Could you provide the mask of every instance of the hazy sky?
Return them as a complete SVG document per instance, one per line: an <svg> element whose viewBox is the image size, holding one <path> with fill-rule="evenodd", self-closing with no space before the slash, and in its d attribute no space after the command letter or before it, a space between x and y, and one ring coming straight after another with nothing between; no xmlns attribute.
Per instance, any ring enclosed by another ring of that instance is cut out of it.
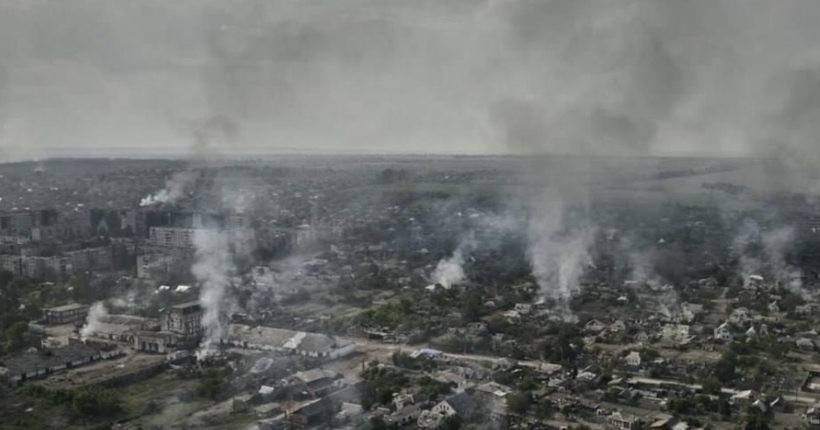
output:
<svg viewBox="0 0 820 430"><path fill-rule="evenodd" d="M287 148L299 150L473 153L549 151L603 154L744 154L779 148L819 161L820 111L820 1L811 0L259 0L0 0L0 156L4 159L46 153L48 148L188 148L195 144L234 149Z"/></svg>

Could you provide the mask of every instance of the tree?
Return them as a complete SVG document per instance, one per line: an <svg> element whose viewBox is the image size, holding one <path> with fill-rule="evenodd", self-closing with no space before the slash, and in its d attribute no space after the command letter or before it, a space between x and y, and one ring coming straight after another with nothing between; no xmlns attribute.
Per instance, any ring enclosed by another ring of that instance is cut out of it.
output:
<svg viewBox="0 0 820 430"><path fill-rule="evenodd" d="M529 395L525 393L519 392L510 394L507 398L506 405L508 413L516 415L524 415L529 409L531 405L531 399Z"/></svg>
<svg viewBox="0 0 820 430"><path fill-rule="evenodd" d="M721 399L719 402L718 410L721 416L725 419L727 419L731 417L732 413L732 408L730 403L725 399Z"/></svg>
<svg viewBox="0 0 820 430"><path fill-rule="evenodd" d="M447 417L443 420L443 430L460 430L462 426L463 422L459 415L455 414Z"/></svg>
<svg viewBox="0 0 820 430"><path fill-rule="evenodd" d="M721 356L715 366L715 375L718 380L723 383L729 383L736 378L736 356L734 352L728 351Z"/></svg>
<svg viewBox="0 0 820 430"><path fill-rule="evenodd" d="M747 415L742 427L742 430L768 430L770 429L768 421L765 417L757 414L751 414Z"/></svg>
<svg viewBox="0 0 820 430"><path fill-rule="evenodd" d="M6 330L6 334L5 351L8 353L13 352L25 346L26 342L26 335L28 332L28 324L23 321L18 321Z"/></svg>
<svg viewBox="0 0 820 430"><path fill-rule="evenodd" d="M721 381L716 378L709 378L702 383L703 394L720 395L722 386Z"/></svg>
<svg viewBox="0 0 820 430"><path fill-rule="evenodd" d="M370 430L389 430L389 427L385 421L380 417L373 417L370 421L369 426Z"/></svg>
<svg viewBox="0 0 820 430"><path fill-rule="evenodd" d="M538 420L541 423L552 418L555 414L555 410L554 406L552 402L546 399L544 399L537 404L535 412Z"/></svg>
<svg viewBox="0 0 820 430"><path fill-rule="evenodd" d="M197 393L201 396L212 400L216 400L225 387L225 379L218 371L207 371L200 376L200 380L197 389Z"/></svg>
<svg viewBox="0 0 820 430"><path fill-rule="evenodd" d="M481 296L473 291L465 293L463 300L463 305L461 311L462 322L469 323L478 321L481 315Z"/></svg>
<svg viewBox="0 0 820 430"><path fill-rule="evenodd" d="M71 403L72 411L79 416L106 417L114 416L123 411L122 402L119 396L113 390L97 389L90 389L77 392L74 395Z"/></svg>

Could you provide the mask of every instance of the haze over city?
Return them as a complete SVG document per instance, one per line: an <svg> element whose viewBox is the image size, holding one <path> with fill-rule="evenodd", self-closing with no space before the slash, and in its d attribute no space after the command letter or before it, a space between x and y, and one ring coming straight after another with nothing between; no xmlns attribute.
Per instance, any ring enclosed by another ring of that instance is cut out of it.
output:
<svg viewBox="0 0 820 430"><path fill-rule="evenodd" d="M131 430L811 430L820 428L820 99L820 1L801 0L0 0L0 429Z"/></svg>

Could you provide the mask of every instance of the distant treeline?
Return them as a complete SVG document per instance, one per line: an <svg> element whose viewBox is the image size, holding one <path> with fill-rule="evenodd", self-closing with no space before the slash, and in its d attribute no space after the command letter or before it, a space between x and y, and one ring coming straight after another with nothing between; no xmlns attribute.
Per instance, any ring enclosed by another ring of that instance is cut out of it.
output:
<svg viewBox="0 0 820 430"><path fill-rule="evenodd" d="M654 179L659 180L695 176L717 173L728 172L738 169L740 166L733 164L724 164L722 165L710 166L698 168L671 170L662 171L650 174L646 179Z"/></svg>
<svg viewBox="0 0 820 430"><path fill-rule="evenodd" d="M738 196L746 191L746 187L739 185L720 182L715 183L705 183L701 186L705 189L710 190L715 190L724 192L733 196Z"/></svg>

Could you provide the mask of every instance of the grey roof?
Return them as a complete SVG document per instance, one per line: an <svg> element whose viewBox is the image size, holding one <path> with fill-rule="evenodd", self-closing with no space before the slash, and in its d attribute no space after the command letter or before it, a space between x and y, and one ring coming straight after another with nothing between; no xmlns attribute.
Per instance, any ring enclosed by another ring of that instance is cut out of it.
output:
<svg viewBox="0 0 820 430"><path fill-rule="evenodd" d="M111 324L126 325L136 329L141 329L145 327L159 326L159 321L155 319L129 315L115 314L110 315L106 315L99 317L100 322Z"/></svg>
<svg viewBox="0 0 820 430"><path fill-rule="evenodd" d="M273 347L273 348L297 350L309 352L328 353L339 346L337 342L331 337L321 334L300 332L288 330L265 327L254 327L238 324L230 324L228 330L227 338L230 342L239 343L245 343Z"/></svg>
<svg viewBox="0 0 820 430"><path fill-rule="evenodd" d="M73 310L80 309L88 308L88 305L85 305L76 303L68 304L51 308L47 308L45 312L64 312Z"/></svg>
<svg viewBox="0 0 820 430"><path fill-rule="evenodd" d="M309 352L326 352L335 348L336 344L335 340L327 336L313 333L308 333L302 340L299 345L299 349Z"/></svg>
<svg viewBox="0 0 820 430"><path fill-rule="evenodd" d="M448 398L444 400L446 402L463 418L469 417L472 413L475 408L475 403L471 397L466 392L462 392Z"/></svg>
<svg viewBox="0 0 820 430"><path fill-rule="evenodd" d="M326 398L330 400L332 403L338 407L345 403L353 403L360 404L362 396L362 392L358 385L351 385L328 395Z"/></svg>
<svg viewBox="0 0 820 430"><path fill-rule="evenodd" d="M127 325L120 324L116 324L101 322L97 322L94 326L93 334L98 336L101 335L113 335L118 336L132 331L132 327Z"/></svg>
<svg viewBox="0 0 820 430"><path fill-rule="evenodd" d="M196 301L192 301L175 305L170 308L174 309L184 309L196 307L201 307L201 304L199 300L194 300Z"/></svg>
<svg viewBox="0 0 820 430"><path fill-rule="evenodd" d="M330 370L316 369L312 369L307 371L297 372L294 376L298 379L305 383L309 384L322 379L337 379L341 377L340 373Z"/></svg>
<svg viewBox="0 0 820 430"><path fill-rule="evenodd" d="M63 347L43 351L33 352L28 352L15 355L4 360L0 365L7 368L10 375L18 375L32 373L42 370L64 365L71 362L87 359L99 356L100 352L94 347L81 343L73 343Z"/></svg>

